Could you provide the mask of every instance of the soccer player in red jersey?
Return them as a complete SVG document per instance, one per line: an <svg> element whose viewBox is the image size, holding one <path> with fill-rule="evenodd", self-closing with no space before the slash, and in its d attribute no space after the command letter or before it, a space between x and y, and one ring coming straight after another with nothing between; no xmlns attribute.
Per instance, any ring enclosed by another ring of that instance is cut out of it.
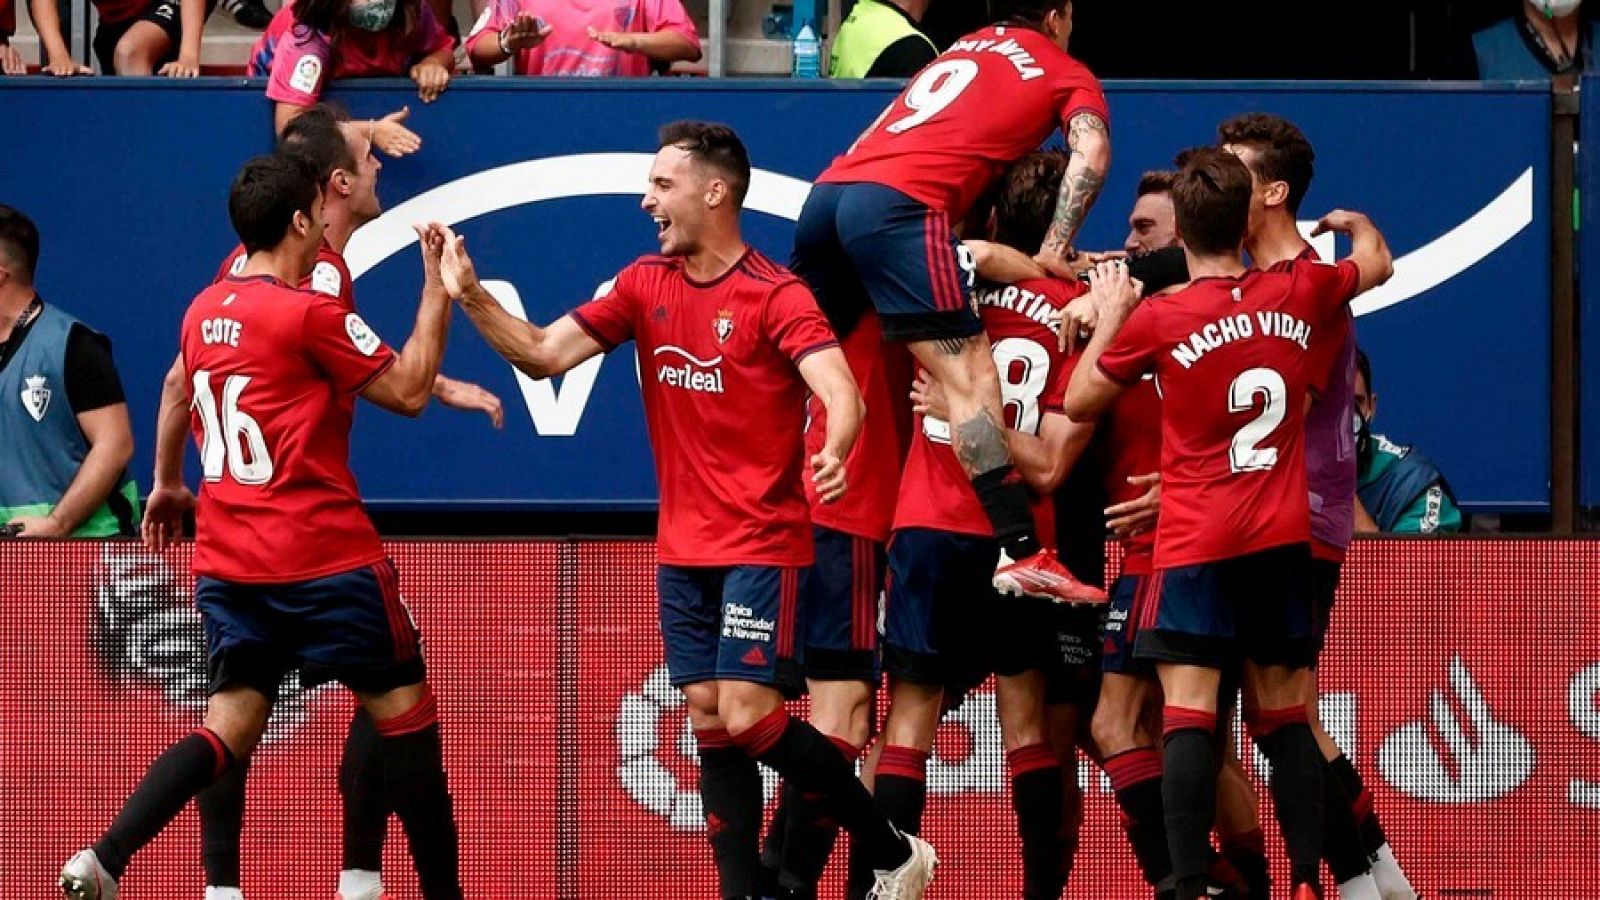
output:
<svg viewBox="0 0 1600 900"><path fill-rule="evenodd" d="M310 685L337 679L357 694L379 731L385 799L405 825L426 899L460 900L457 837L444 772L436 703L425 679L418 634L398 593L398 576L363 509L347 460L352 407L342 397L353 393L400 414L417 415L425 404L446 340L450 309L438 267L444 240L438 231L420 229L427 276L414 334L397 355L355 314L326 297L293 288L311 269L324 233L322 190L314 167L299 157L280 154L248 161L232 184L229 216L251 256L242 272L200 292L185 317L179 341L189 396L163 405L158 423L157 472L144 525L147 544L158 550L176 534L193 499L181 482L181 422L189 416L205 476L198 507L195 554L196 603L206 625L212 691L203 727L157 757L99 842L67 861L59 885L71 900L116 898L118 880L134 854L157 835L191 799L254 749L283 676L297 665Z"/></svg>
<svg viewBox="0 0 1600 900"><path fill-rule="evenodd" d="M1343 560L1353 534L1356 485L1356 456L1353 430L1356 345L1353 315L1342 306L1324 324L1312 346L1317 355L1312 370L1314 401L1306 412L1306 456L1310 496L1316 639L1319 656L1326 639ZM1219 142L1243 161L1252 174L1252 206L1245 248L1254 267L1281 272L1321 263L1298 229L1296 215L1314 174L1315 152L1300 128L1277 115L1254 113L1235 117L1219 125ZM1322 726L1318 712L1318 691L1313 670L1306 702L1308 718L1328 766L1325 782L1326 850L1329 867L1344 896L1382 895L1385 900L1415 900L1416 895L1388 844L1359 772ZM1360 884L1369 868L1375 884Z"/></svg>
<svg viewBox="0 0 1600 900"><path fill-rule="evenodd" d="M297 154L314 164L323 185L326 228L314 267L299 287L334 298L343 309L355 312L353 281L342 252L354 231L382 214L376 185L381 165L372 153L370 129L352 122L341 109L324 104L309 109L286 126L279 140L279 151ZM342 803L343 858L337 900L378 900L382 895L381 858L388 813L381 796L382 776L377 759L378 735L369 717L358 708L352 720L338 774ZM206 872L207 900L240 900L240 843L249 763L243 760L197 798L202 838L201 855ZM438 374L432 395L444 406L484 412L497 429L504 422L500 399L481 387ZM242 245L221 262L216 281L241 272L249 257ZM185 390L181 358L175 362L163 390L179 398ZM353 405L353 395L343 401Z"/></svg>
<svg viewBox="0 0 1600 900"><path fill-rule="evenodd" d="M945 388L950 406L952 446L1002 544L1004 564L994 577L997 590L1069 601L1091 601L1098 592L1081 584L1051 555L1041 555L1024 485L1007 450L999 379L971 297L974 264L953 231L1006 168L1035 149L1058 128L1064 129L1072 156L1040 254L1041 262L1064 274L1078 228L1099 192L1110 161L1106 103L1097 79L1064 50L1071 31L1071 0L1012 0L997 24L962 38L918 75L849 150L820 175L798 219L792 268L811 285L835 330L848 337L865 308L876 307L887 339L907 343L919 363Z"/></svg>
<svg viewBox="0 0 1600 900"><path fill-rule="evenodd" d="M742 241L739 213L749 184L750 164L744 145L727 126L681 121L664 127L642 206L657 224L661 254L645 256L621 270L610 293L541 328L509 315L478 283L459 237L446 242L445 276L469 317L494 349L531 377L550 377L633 339L643 378L642 392L661 494L658 541L661 624L671 682L683 690L700 751L701 793L723 898L757 897L761 872L758 849L762 802L757 763L765 763L799 791L817 794L821 805L867 851L881 898L921 898L937 860L927 843L900 835L877 810L846 755L813 726L788 717L783 693L798 687L796 611L800 571L814 561L811 531L802 479L804 398L808 387L828 410L824 447L808 459L816 489L825 502L836 502L846 490L844 463L860 429L861 401L846 359L805 284Z"/></svg>
<svg viewBox="0 0 1600 900"><path fill-rule="evenodd" d="M804 623L804 672L810 700L810 722L854 760L870 738L872 696L879 682L878 619L886 568L886 547L911 427L911 409L904 399L912 381L912 360L902 347L884 344L880 321L869 311L841 346L870 414L863 420L860 436L844 462L849 491L836 502L827 503L811 480L806 482L816 560L801 576L799 606ZM766 896L813 898L839 832L815 799L785 783L763 847ZM809 457L825 448L828 414L819 397L812 395L807 404L806 452Z"/></svg>
<svg viewBox="0 0 1600 900"><path fill-rule="evenodd" d="M1323 218L1320 228L1351 232L1353 257L1338 264L1278 273L1248 271L1241 260L1251 197L1250 174L1236 158L1218 149L1193 153L1172 188L1175 210L1192 282L1185 290L1138 305L1138 292L1121 263L1102 263L1094 276L1099 325L1074 375L1065 406L1074 419L1093 418L1146 372L1154 372L1163 397L1162 508L1157 531L1154 602L1142 611L1136 656L1155 660L1164 695L1163 797L1178 900L1203 897L1216 798L1216 759L1213 745L1221 670L1243 661L1247 726L1272 765L1272 787L1292 866L1295 900L1320 897L1317 877L1322 851L1322 762L1306 720L1303 698L1314 653L1308 546L1310 527L1303 445L1304 410L1315 329L1344 302L1388 277L1392 263L1381 236L1363 216L1340 211Z"/></svg>
<svg viewBox="0 0 1600 900"><path fill-rule="evenodd" d="M948 687L997 673L1000 721L1023 848L1025 897L1058 896L1066 881L1071 834L1063 834L1064 759L1074 752L1077 712L1094 696L1082 688L1095 680L1098 608L1075 608L1032 597L997 598L988 578L999 550L994 531L951 446L949 422L941 417L949 393L935 380L918 384L917 428L905 467L889 551L890 580L885 617L885 666L890 678L890 704L874 788L879 804L902 830L919 831L926 795L926 766ZM977 293L978 307L1001 382L1008 447L1034 497L1032 513L1052 550L1054 511L1050 496L1088 444L1093 426L1071 423L1059 409L1072 367L1056 336L1061 309L1086 290L1078 281L1045 277L1012 284L983 284ZM1015 164L1003 180L992 228L996 243L1013 246L1036 245L1049 225L1057 188L1069 163L1065 153L1034 153ZM1067 723L1060 746L1054 745L1046 705L1051 700Z"/></svg>

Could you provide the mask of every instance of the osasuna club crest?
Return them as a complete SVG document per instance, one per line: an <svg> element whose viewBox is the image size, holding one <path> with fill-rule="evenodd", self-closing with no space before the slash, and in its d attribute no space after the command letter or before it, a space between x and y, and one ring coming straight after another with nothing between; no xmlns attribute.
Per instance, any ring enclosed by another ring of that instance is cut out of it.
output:
<svg viewBox="0 0 1600 900"><path fill-rule="evenodd" d="M20 393L21 400L25 408L36 422L42 422L52 396L52 392L47 385L46 376L39 375L25 377L26 388Z"/></svg>
<svg viewBox="0 0 1600 900"><path fill-rule="evenodd" d="M718 342L723 343L730 337L734 329L733 311L726 309L720 309L713 321L713 329Z"/></svg>

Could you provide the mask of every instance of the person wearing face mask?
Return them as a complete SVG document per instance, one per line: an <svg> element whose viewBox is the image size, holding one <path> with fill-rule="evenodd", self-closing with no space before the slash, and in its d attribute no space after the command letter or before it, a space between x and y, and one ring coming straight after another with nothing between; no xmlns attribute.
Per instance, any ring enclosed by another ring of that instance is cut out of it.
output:
<svg viewBox="0 0 1600 900"><path fill-rule="evenodd" d="M1441 534L1460 532L1463 528L1463 517L1448 482L1433 462L1415 448L1397 444L1371 430L1377 407L1377 395L1374 391L1370 361L1364 352L1357 350L1357 375L1354 387L1355 415L1353 426L1357 434L1358 498L1356 509L1356 531L1367 533Z"/></svg>
<svg viewBox="0 0 1600 900"><path fill-rule="evenodd" d="M330 79L408 75L418 86L420 100L431 104L449 85L455 43L428 4L417 0L286 0L251 51L248 75L268 77L267 97L275 103L274 131L280 134L288 122L317 103ZM421 148L420 138L403 124L409 110L405 108L368 123L374 146L390 156L404 156Z"/></svg>
<svg viewBox="0 0 1600 900"><path fill-rule="evenodd" d="M1595 49L1600 32L1600 21L1581 7L1581 0L1522 0L1516 14L1474 34L1472 38L1479 78L1487 80L1548 80L1565 89L1572 89L1579 75L1596 67Z"/></svg>

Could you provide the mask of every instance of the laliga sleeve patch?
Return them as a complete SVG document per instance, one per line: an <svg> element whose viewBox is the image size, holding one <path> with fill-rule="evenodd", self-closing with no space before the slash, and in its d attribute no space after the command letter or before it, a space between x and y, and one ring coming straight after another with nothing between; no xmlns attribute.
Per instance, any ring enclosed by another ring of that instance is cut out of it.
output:
<svg viewBox="0 0 1600 900"><path fill-rule="evenodd" d="M323 66L322 60L314 55L308 55L301 57L296 63L290 81L290 87L303 93L312 94L317 92Z"/></svg>
<svg viewBox="0 0 1600 900"><path fill-rule="evenodd" d="M381 339L370 328L359 315L350 312L345 318L345 330L356 349L366 356L372 356L381 345Z"/></svg>
<svg viewBox="0 0 1600 900"><path fill-rule="evenodd" d="M316 264L311 275L311 286L314 291L334 298L340 297L342 286L342 277L336 266L329 262L321 261Z"/></svg>

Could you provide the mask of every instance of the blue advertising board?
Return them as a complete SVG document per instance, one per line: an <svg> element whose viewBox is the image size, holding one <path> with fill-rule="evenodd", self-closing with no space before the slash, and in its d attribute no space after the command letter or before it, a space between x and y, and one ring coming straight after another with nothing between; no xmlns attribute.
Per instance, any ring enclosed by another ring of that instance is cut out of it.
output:
<svg viewBox="0 0 1600 900"><path fill-rule="evenodd" d="M1281 113L1301 125L1317 149L1317 178L1300 213L1308 223L1333 206L1366 210L1384 230L1398 259L1395 279L1357 302L1359 338L1371 356L1382 401L1377 428L1395 440L1427 448L1467 504L1479 509L1536 510L1549 506L1549 97L1541 91L1511 86L1112 83L1109 87L1115 149L1112 176L1078 243L1083 249L1121 247L1138 174L1167 166L1176 150L1213 141L1219 120L1252 109ZM747 238L783 260L808 182L894 98L894 85L709 81L589 82L463 78L437 104L421 105L407 82L343 84L335 95L361 117L407 106L425 145L417 156L385 161L379 187L388 213L357 234L347 252L362 313L380 334L397 344L409 333L421 278L411 221L442 220L466 234L479 270L503 303L542 323L587 299L630 259L656 248L652 222L638 209L658 125L681 117L725 121L742 133L758 171L748 201ZM140 439L134 472L147 479L159 382L175 351L181 312L236 242L225 217L226 186L242 159L270 148L270 111L259 84L233 80L182 84L98 79L73 83L30 81L0 83L0 121L28 123L0 166L0 200L25 210L39 222L45 243L38 280L42 295L112 335ZM458 315L444 365L446 374L485 385L506 400L507 426L497 433L483 417L434 408L416 422L365 408L357 419L353 462L365 495L376 505L637 508L653 505L655 490L632 353L620 352L547 383L518 377Z"/></svg>
<svg viewBox="0 0 1600 900"><path fill-rule="evenodd" d="M1577 156L1577 187L1580 193L1577 251L1580 322L1579 334L1585 336L1580 350L1579 412L1580 432L1579 463L1579 503L1587 507L1600 507L1600 75L1584 76L1581 94L1579 149Z"/></svg>

